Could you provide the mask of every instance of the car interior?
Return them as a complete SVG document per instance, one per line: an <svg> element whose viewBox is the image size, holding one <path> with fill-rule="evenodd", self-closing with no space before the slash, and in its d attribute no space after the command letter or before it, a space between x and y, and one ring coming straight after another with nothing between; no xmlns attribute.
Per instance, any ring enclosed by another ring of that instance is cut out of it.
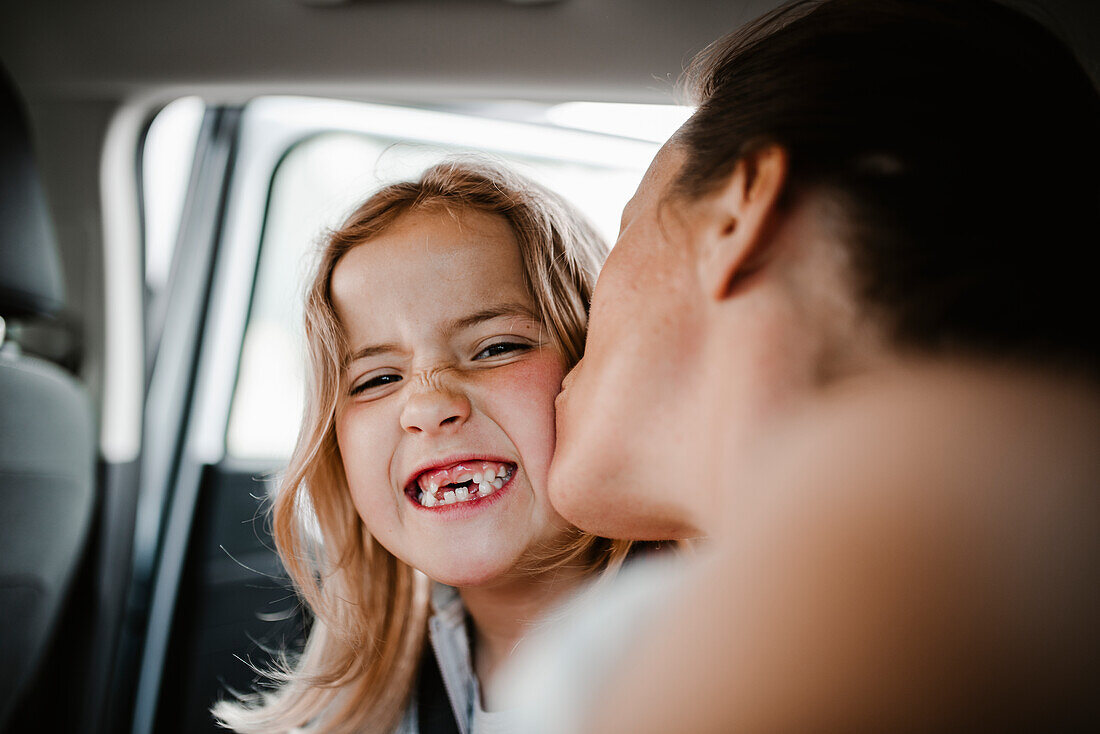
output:
<svg viewBox="0 0 1100 734"><path fill-rule="evenodd" d="M477 155L508 163L573 200L613 243L621 211L658 148L692 112L675 85L688 60L711 41L780 3L776 0L108 0L97 1L0 2L0 630L0 732L191 733L217 731L208 709L220 697L251 689L274 655L299 645L309 622L283 574L266 525L265 504L293 447L302 407L301 299L304 277L317 239L382 183L406 178L448 155ZM1100 4L1090 0L1016 0L1069 42L1095 79L1100 79Z"/></svg>

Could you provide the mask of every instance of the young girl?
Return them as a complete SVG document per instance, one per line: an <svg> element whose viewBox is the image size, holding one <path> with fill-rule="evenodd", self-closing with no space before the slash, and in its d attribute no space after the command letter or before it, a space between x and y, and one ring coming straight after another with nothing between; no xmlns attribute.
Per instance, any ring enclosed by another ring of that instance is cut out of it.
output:
<svg viewBox="0 0 1100 734"><path fill-rule="evenodd" d="M325 242L305 305L305 327L311 373L306 411L297 445L273 508L273 531L279 555L313 618L305 650L274 675L275 689L214 706L216 719L236 731L427 732L436 719L467 734L501 730L494 704L493 674L541 611L591 574L621 563L630 545L584 534L566 523L546 500L546 478L554 444L554 401L564 375L582 356L590 291L607 248L587 222L561 198L513 174L481 164L451 162L434 166L417 181L388 186L369 198Z"/></svg>

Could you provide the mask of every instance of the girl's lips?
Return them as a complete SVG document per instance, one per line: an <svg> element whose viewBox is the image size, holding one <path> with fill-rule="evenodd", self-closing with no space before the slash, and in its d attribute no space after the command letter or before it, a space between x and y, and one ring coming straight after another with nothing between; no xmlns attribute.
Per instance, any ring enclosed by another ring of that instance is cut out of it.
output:
<svg viewBox="0 0 1100 734"><path fill-rule="evenodd" d="M444 459L423 464L414 469L407 478L404 485L406 493L433 479L442 480L436 482L441 485L447 483L448 475L460 471L460 467L466 466L473 473L486 470L484 464L515 466L515 462L500 457L485 455L466 454L448 457Z"/></svg>
<svg viewBox="0 0 1100 734"><path fill-rule="evenodd" d="M425 493L421 492L406 492L406 496L415 508L424 512L437 513L451 518L458 519L469 516L490 505L494 504L507 494L512 485L518 468L513 464L511 469L499 488L494 487L490 493L483 495L479 492L474 496L468 499L462 499L445 497L430 506L423 503L416 495L424 497ZM441 489L440 494L455 494L455 489L444 493ZM432 500L424 498L429 502Z"/></svg>

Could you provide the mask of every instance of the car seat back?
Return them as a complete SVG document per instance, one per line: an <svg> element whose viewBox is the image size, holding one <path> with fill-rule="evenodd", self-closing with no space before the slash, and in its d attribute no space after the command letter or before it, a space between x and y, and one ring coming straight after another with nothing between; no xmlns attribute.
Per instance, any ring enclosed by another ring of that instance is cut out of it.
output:
<svg viewBox="0 0 1100 734"><path fill-rule="evenodd" d="M24 353L14 338L12 327L23 321L56 317L64 302L62 273L44 196L34 160L26 116L13 86L0 68L0 616L0 730L4 730L22 695L28 690L56 632L60 612L85 547L94 512L95 431L90 402L80 383L60 366Z"/></svg>

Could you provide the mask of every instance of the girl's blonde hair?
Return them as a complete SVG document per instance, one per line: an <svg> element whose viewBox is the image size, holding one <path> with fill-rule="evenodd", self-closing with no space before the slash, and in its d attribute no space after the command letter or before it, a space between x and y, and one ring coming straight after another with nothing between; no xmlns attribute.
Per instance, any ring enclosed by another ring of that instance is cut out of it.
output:
<svg viewBox="0 0 1100 734"><path fill-rule="evenodd" d="M609 249L588 222L559 196L508 170L481 162L455 160L432 166L417 180L387 186L367 199L324 243L305 302L305 330L309 368L306 409L296 446L272 507L273 536L281 560L313 619L305 649L293 662L282 657L276 670L264 672L272 687L217 704L212 711L220 724L240 732L307 731L344 732L387 732L398 724L408 703L425 639L429 580L387 551L367 532L352 503L336 438L335 421L348 349L331 297L330 284L334 268L346 252L375 238L411 211L437 210L445 216L471 209L499 216L511 226L521 254L525 279L550 342L560 351L568 368L582 357L588 308L596 275ZM573 564L591 572L619 566L630 548L630 542L606 540L574 530L563 547L548 549L539 563L542 570Z"/></svg>

